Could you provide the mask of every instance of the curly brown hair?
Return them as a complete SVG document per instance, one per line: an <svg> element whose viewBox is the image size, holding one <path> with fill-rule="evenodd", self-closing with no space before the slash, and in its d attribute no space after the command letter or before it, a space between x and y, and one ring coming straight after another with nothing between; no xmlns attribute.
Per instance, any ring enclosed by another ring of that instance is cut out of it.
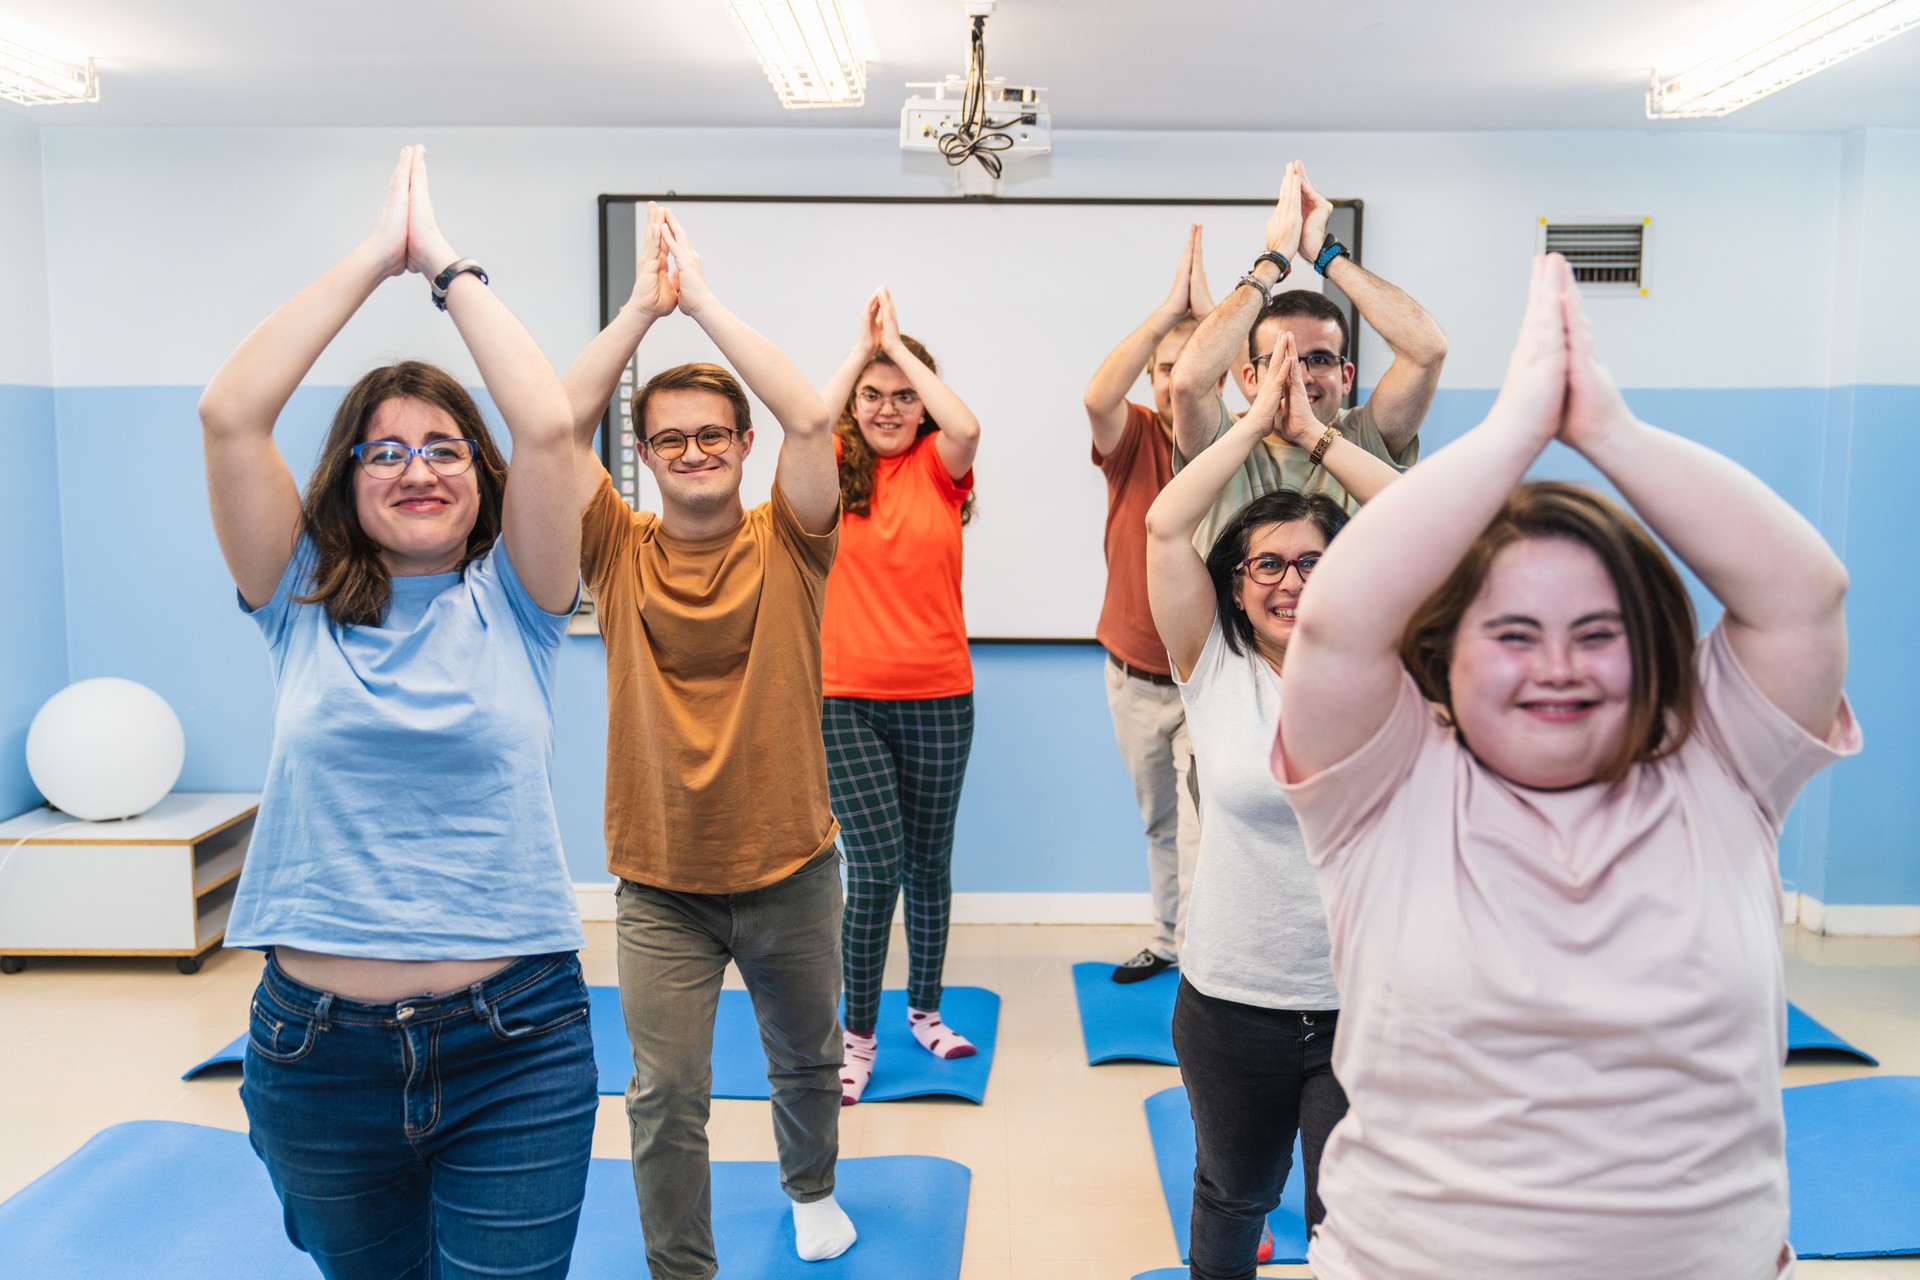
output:
<svg viewBox="0 0 1920 1280"><path fill-rule="evenodd" d="M470 393L448 373L427 362L408 360L375 369L353 384L337 409L302 501L303 528L319 555L311 593L294 598L301 603L322 603L336 624L379 626L391 600L391 581L378 544L361 528L354 489L355 460L352 447L365 441L366 431L381 403L397 398L418 399L449 414L461 434L478 442L473 469L478 489L478 515L467 539L460 570L487 553L500 533L507 465Z"/></svg>
<svg viewBox="0 0 1920 1280"><path fill-rule="evenodd" d="M850 392L834 430L842 445L839 466L839 477L843 511L864 516L870 514L875 464L875 457L858 428L852 405L859 381L856 377L855 390ZM927 349L916 339L902 333L901 342L932 372L938 373L937 364ZM969 490L959 510L962 527L970 523L975 513L975 494ZM924 417L915 440L939 430L937 422L929 414ZM876 352L871 363L898 366L883 352Z"/></svg>
<svg viewBox="0 0 1920 1280"><path fill-rule="evenodd" d="M1677 752L1693 731L1697 690L1693 669L1696 623L1692 604L1680 577L1658 544L1639 522L1612 501L1584 487L1560 481L1539 481L1518 486L1442 585L1416 611L1401 634L1400 658L1426 698L1451 712L1450 663L1460 618L1480 591L1499 552L1517 541L1554 538L1590 548L1601 562L1618 594L1632 670L1628 725L1620 746L1598 775L1599 782L1617 781L1633 764L1653 762Z"/></svg>

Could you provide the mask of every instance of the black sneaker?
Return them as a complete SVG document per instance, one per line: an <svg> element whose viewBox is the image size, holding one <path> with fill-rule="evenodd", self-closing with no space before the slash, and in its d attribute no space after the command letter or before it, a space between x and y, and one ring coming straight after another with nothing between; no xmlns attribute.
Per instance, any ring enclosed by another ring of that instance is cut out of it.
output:
<svg viewBox="0 0 1920 1280"><path fill-rule="evenodd" d="M1143 950L1135 956L1115 968L1111 976L1114 983L1129 984L1145 981L1174 966L1175 962L1161 957L1149 950Z"/></svg>

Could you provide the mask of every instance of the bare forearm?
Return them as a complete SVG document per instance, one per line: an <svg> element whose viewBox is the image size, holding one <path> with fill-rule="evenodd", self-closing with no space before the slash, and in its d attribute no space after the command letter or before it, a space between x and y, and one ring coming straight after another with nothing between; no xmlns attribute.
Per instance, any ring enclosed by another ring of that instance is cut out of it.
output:
<svg viewBox="0 0 1920 1280"><path fill-rule="evenodd" d="M471 275L461 275L450 284L446 305L518 450L532 444L564 450L571 436L572 417L565 388L537 343L494 291Z"/></svg>
<svg viewBox="0 0 1920 1280"><path fill-rule="evenodd" d="M1343 438L1336 438L1323 455L1323 463L1329 473L1358 503L1365 504L1401 478L1401 473L1394 467L1363 448Z"/></svg>
<svg viewBox="0 0 1920 1280"><path fill-rule="evenodd" d="M1624 422L1582 451L1615 486L1630 505L1694 572L1724 606L1732 620L1757 630L1827 621L1840 609L1848 579L1842 562L1808 521L1746 469L1697 443L1636 420Z"/></svg>
<svg viewBox="0 0 1920 1280"><path fill-rule="evenodd" d="M849 403L859 376L873 360L874 351L863 343L854 346L821 390L821 400L831 419L837 421L841 413Z"/></svg>
<svg viewBox="0 0 1920 1280"><path fill-rule="evenodd" d="M1361 315L1394 352L1395 357L1421 366L1438 365L1448 352L1444 333L1425 309L1401 289L1359 266L1346 256L1329 263L1327 278L1348 295Z"/></svg>
<svg viewBox="0 0 1920 1280"><path fill-rule="evenodd" d="M1127 393L1151 359L1158 344L1179 322L1182 317L1157 311L1117 344L1099 366L1089 383L1083 397L1084 406L1093 414L1109 414L1123 405Z"/></svg>
<svg viewBox="0 0 1920 1280"><path fill-rule="evenodd" d="M238 347L211 379L200 401L200 414L206 431L270 435L281 410L324 349L390 272L364 244L266 318Z"/></svg>
<svg viewBox="0 0 1920 1280"><path fill-rule="evenodd" d="M1249 413L1215 444L1198 454L1169 480L1150 507L1145 521L1149 542L1188 543L1217 498L1266 433L1266 428L1256 421L1257 413Z"/></svg>
<svg viewBox="0 0 1920 1280"><path fill-rule="evenodd" d="M589 441L599 426L620 379L656 317L628 305L582 350L565 375L563 381L568 397L574 432Z"/></svg>
<svg viewBox="0 0 1920 1280"><path fill-rule="evenodd" d="M966 403L903 343L887 350L888 357L899 367L923 402L928 416L938 423L941 434L954 444L970 448L977 442L980 430L978 422Z"/></svg>
<svg viewBox="0 0 1920 1280"><path fill-rule="evenodd" d="M831 425L819 396L804 375L778 347L711 296L692 315L756 396L770 409L786 433L812 434L826 431Z"/></svg>

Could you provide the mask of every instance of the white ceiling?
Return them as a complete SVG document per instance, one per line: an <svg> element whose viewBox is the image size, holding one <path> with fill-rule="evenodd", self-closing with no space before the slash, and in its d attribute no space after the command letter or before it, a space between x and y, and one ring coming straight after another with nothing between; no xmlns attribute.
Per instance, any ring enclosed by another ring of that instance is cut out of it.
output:
<svg viewBox="0 0 1920 1280"><path fill-rule="evenodd" d="M1519 0L1348 0L1342 5L1258 0L1003 0L986 28L989 74L1046 88L1055 129L1350 131L1553 129L1639 129L1833 133L1864 127L1920 127L1920 32L1911 32L1721 121L1650 124L1642 114L1648 69L1684 70L1719 23L1805 0L1615 0L1604 7ZM0 0L0 22L23 22L84 46L99 59L103 100L90 106L29 109L0 102L0 118L51 126L103 125L722 126L895 127L906 85L963 69L967 28L960 0L845 0L869 62L869 101L863 109L783 111L719 0Z"/></svg>

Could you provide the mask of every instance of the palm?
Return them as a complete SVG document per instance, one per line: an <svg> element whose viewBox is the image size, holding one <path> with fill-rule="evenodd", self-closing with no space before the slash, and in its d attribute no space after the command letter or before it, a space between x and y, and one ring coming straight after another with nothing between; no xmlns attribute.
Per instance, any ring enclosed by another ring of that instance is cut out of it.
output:
<svg viewBox="0 0 1920 1280"><path fill-rule="evenodd" d="M400 275L407 266L409 197L412 157L412 147L403 148L400 159L391 176L388 191L368 241L378 253L387 275Z"/></svg>

